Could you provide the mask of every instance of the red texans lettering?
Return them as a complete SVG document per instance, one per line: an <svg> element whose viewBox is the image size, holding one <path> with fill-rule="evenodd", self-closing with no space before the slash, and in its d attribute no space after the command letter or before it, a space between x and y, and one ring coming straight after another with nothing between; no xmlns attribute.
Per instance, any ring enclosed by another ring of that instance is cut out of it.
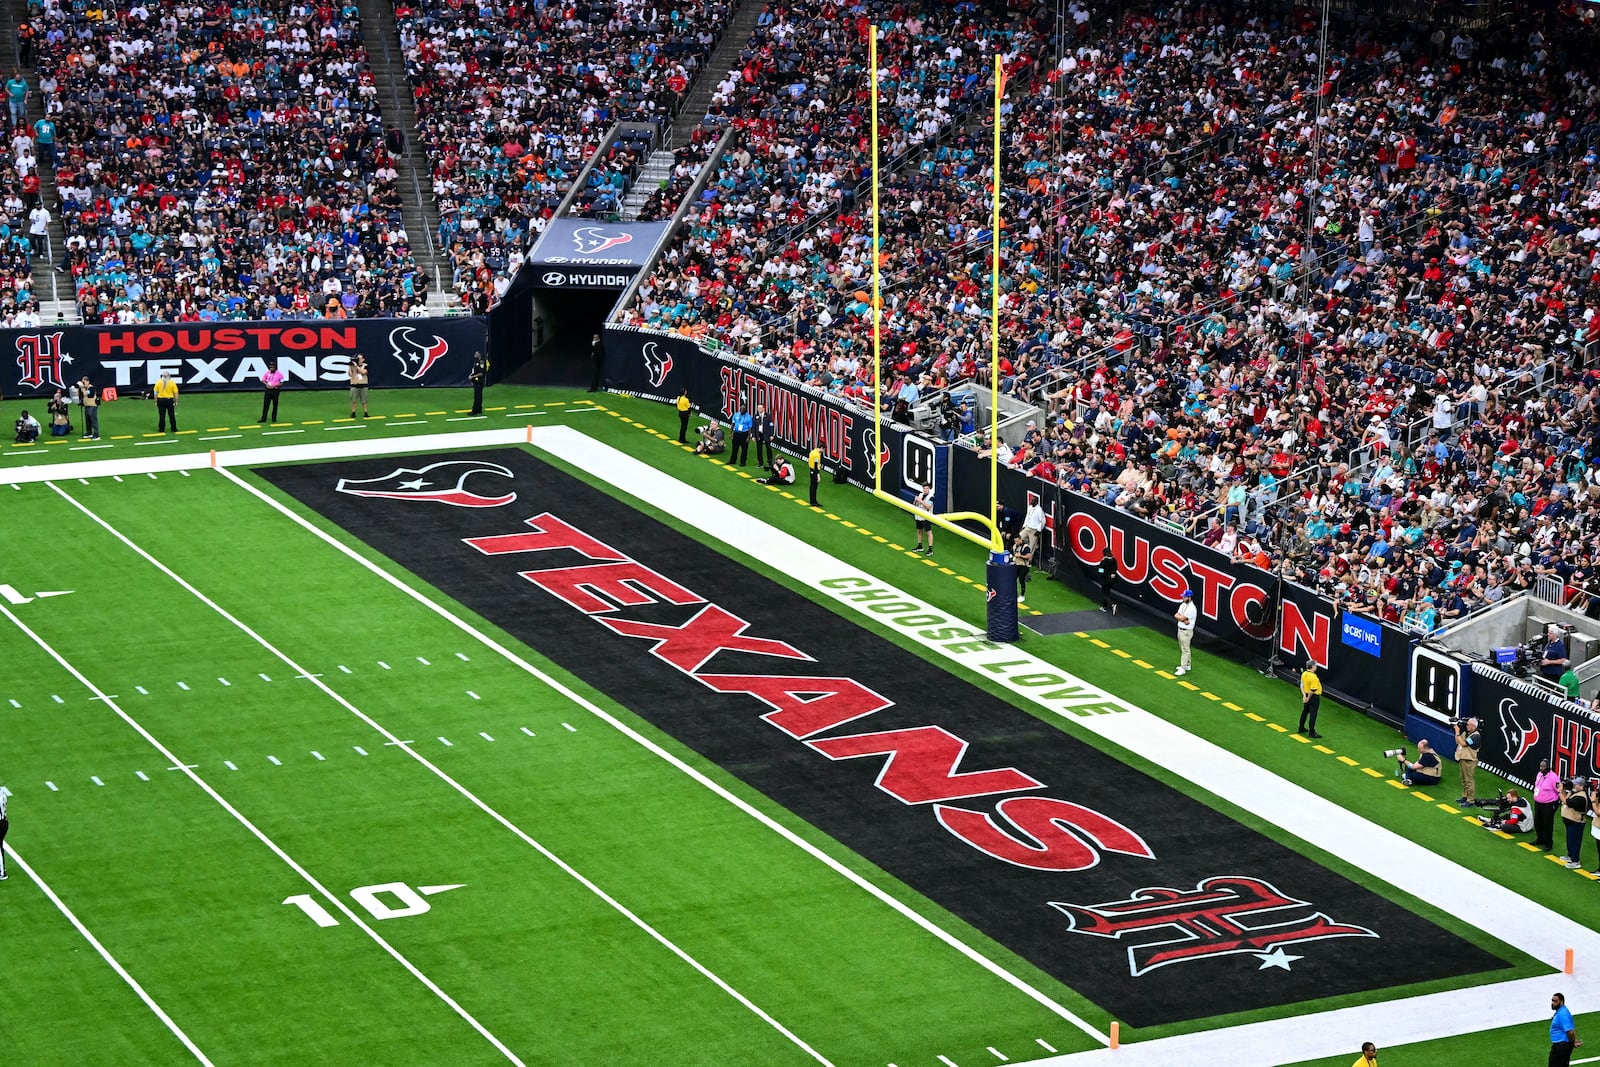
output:
<svg viewBox="0 0 1600 1067"><path fill-rule="evenodd" d="M748 635L749 623L548 512L526 519L527 531L464 539L484 555L529 554L551 566L519 571L524 578L597 621L614 633L650 642L652 654L717 693L747 693L770 709L761 719L831 760L883 759L875 786L906 805L930 805L941 826L973 848L1008 863L1043 871L1073 871L1095 866L1106 851L1151 860L1155 855L1135 831L1090 808L1049 797L1010 797L998 802L994 815L946 803L1046 788L1044 783L1016 768L964 769L970 742L934 724L824 738L818 735L892 707L891 701L850 678L704 672L707 665L723 651L810 662L813 658L786 642ZM706 605L683 624L673 625L615 617L619 609L653 604Z"/></svg>

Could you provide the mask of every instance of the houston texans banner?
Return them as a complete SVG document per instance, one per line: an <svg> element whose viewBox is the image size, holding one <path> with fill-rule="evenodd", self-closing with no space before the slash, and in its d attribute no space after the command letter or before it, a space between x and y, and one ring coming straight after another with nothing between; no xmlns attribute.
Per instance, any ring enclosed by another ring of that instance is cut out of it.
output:
<svg viewBox="0 0 1600 1067"><path fill-rule="evenodd" d="M1316 592L1232 559L1193 540L1084 495L1004 467L1000 472L1000 497L1021 515L1032 498L1038 500L1048 516L1044 555L1054 563L1056 577L1081 586L1095 583L1094 570L1109 546L1118 560L1119 594L1167 617L1175 610L1185 587L1194 590L1201 631L1223 640L1252 658L1267 659L1275 652L1283 664L1297 668L1310 661L1319 665L1325 687L1349 702L1377 708L1398 722L1406 716L1410 637L1397 628L1374 621L1366 628L1367 639L1358 647L1341 640L1342 611ZM988 462L969 449L956 448L953 457L953 509L988 511Z"/></svg>
<svg viewBox="0 0 1600 1067"><path fill-rule="evenodd" d="M653 257L656 249L670 228L670 222L632 223L602 223L588 218L552 219L531 251L523 271L539 289L624 289Z"/></svg>
<svg viewBox="0 0 1600 1067"><path fill-rule="evenodd" d="M1562 776L1600 777L1600 718L1591 710L1482 663L1473 663L1469 698L1470 714L1479 720L1481 740L1480 765L1523 787L1531 789L1541 760L1549 759L1553 771Z"/></svg>
<svg viewBox="0 0 1600 1067"><path fill-rule="evenodd" d="M413 319L307 320L63 327L51 330L0 330L0 390L7 396L48 396L86 376L99 388L113 387L125 395L146 392L166 372L188 392L255 389L272 361L287 375L286 388L338 388L348 385L348 362L357 354L365 355L373 389L467 386L474 353L486 350L486 329L482 318Z"/></svg>

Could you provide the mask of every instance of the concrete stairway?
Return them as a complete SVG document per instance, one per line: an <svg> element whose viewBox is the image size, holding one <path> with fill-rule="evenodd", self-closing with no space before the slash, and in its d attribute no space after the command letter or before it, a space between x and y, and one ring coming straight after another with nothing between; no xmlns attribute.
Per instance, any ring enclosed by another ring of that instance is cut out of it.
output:
<svg viewBox="0 0 1600 1067"><path fill-rule="evenodd" d="M624 221L636 221L643 206L662 185L670 180L675 160L674 151L667 149L657 149L651 154L635 179L622 205L621 216Z"/></svg>
<svg viewBox="0 0 1600 1067"><path fill-rule="evenodd" d="M720 39L692 84L675 121L672 142L668 147L674 149L685 146L706 114L716 87L730 70L739 63L740 55L748 43L765 4L765 0L738 0Z"/></svg>
<svg viewBox="0 0 1600 1067"><path fill-rule="evenodd" d="M39 306L41 322L47 325L55 323L59 317L74 323L79 321L72 282L69 275L55 273L54 268L64 254L65 230L61 219L60 200L56 187L54 167L48 154L40 154L38 169L41 201L51 213L48 246L33 249L31 257L35 296ZM34 68L23 68L16 48L17 30L27 12L23 3L0 3L0 40L10 42L11 52L3 57L8 67L22 70L31 88L26 119L30 126L44 117L44 101L37 88L38 78Z"/></svg>
<svg viewBox="0 0 1600 1067"><path fill-rule="evenodd" d="M436 246L440 218L425 150L416 137L417 121L415 102L406 73L392 0L359 0L363 36L368 55L368 64L377 86L377 98L385 129L400 128L405 138L405 152L396 160L397 182L403 202L403 221L416 262L428 273L430 288L428 302L430 313L442 313L451 302L450 273L443 251Z"/></svg>

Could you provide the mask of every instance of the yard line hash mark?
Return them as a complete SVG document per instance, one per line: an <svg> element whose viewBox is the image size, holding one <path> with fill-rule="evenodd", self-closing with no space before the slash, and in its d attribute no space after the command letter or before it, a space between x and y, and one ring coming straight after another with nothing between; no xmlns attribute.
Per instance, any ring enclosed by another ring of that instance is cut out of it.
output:
<svg viewBox="0 0 1600 1067"><path fill-rule="evenodd" d="M473 691L468 690L470 691L466 691L466 695L467 695L474 700L481 700L481 697Z"/></svg>
<svg viewBox="0 0 1600 1067"><path fill-rule="evenodd" d="M156 750L174 762L170 770L179 770L238 822L264 846L288 866L349 921L434 994L512 1063L526 1067L522 1060L366 922L340 897L332 892L200 776L192 772L198 765L185 765L158 739L110 699L105 705ZM98 695L106 695L98 686L4 605L0 603L0 613L86 688ZM62 497L146 559L153 559L109 525L52 483L48 483Z"/></svg>
<svg viewBox="0 0 1600 1067"><path fill-rule="evenodd" d="M480 731L478 735L485 740L490 742L494 742L494 738L485 732Z"/></svg>
<svg viewBox="0 0 1600 1067"><path fill-rule="evenodd" d="M442 736L437 738L440 743L447 747L454 747L452 743L446 738Z"/></svg>
<svg viewBox="0 0 1600 1067"><path fill-rule="evenodd" d="M463 633L613 729L879 901L893 911L1103 1045L1109 1045L1110 1036L1057 1002L776 820L546 672L456 614L410 586L273 497L223 467L217 467L218 474ZM823 1057L781 1024L607 895L604 899L801 1048L824 1063ZM554 856L552 860L587 885L591 883ZM505 824L541 852L547 851L509 823ZM534 736L525 726L522 732Z"/></svg>
<svg viewBox="0 0 1600 1067"><path fill-rule="evenodd" d="M360 746L353 746L355 752L362 756L367 756L368 752L364 748Z"/></svg>
<svg viewBox="0 0 1600 1067"><path fill-rule="evenodd" d="M524 726L520 728L522 733L530 737L535 737L537 736L534 731Z"/></svg>
<svg viewBox="0 0 1600 1067"><path fill-rule="evenodd" d="M142 771L136 771L136 776L142 781L148 781L150 780L146 774Z"/></svg>
<svg viewBox="0 0 1600 1067"><path fill-rule="evenodd" d="M235 771L239 768L231 761L224 761L224 765L231 771Z"/></svg>
<svg viewBox="0 0 1600 1067"><path fill-rule="evenodd" d="M281 766L282 762L275 756L269 755L267 758L269 762L275 766Z"/></svg>
<svg viewBox="0 0 1600 1067"><path fill-rule="evenodd" d="M57 909L134 993L199 1062L210 1067L212 1062L178 1025L154 1000L139 983L110 953L31 866L11 846L6 851L11 861L34 882Z"/></svg>
<svg viewBox="0 0 1600 1067"><path fill-rule="evenodd" d="M414 749L402 746L402 750L463 797L661 946L737 1002L818 1063L832 1065L823 1054L623 903ZM293 670L304 670L294 659L99 516L53 484L47 483L64 499L156 569ZM400 741L396 735L321 680L311 681L342 708L393 743ZM514 1061L514 1055L452 1000L451 1005L482 1034ZM275 502L220 466L215 471L269 505ZM323 889L323 893L348 917L357 918L345 903ZM569 698L580 698L568 688L556 690ZM0 604L0 610L15 621L15 615ZM294 518L294 512L281 506L281 513ZM540 676L549 685L556 680ZM351 550L350 558L362 559ZM339 544L330 536L327 543ZM404 959L395 951L395 959Z"/></svg>

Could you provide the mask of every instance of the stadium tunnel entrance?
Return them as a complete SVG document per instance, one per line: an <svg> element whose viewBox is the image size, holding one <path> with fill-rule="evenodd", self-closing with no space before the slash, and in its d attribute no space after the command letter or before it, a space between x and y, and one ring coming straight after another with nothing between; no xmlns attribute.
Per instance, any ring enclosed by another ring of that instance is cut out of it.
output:
<svg viewBox="0 0 1600 1067"><path fill-rule="evenodd" d="M551 288L537 286L523 297L528 306L526 361L515 367L502 363L503 381L514 384L537 385L588 386L593 379L594 365L591 359L591 343L595 334L600 333L621 292L620 288L597 289Z"/></svg>

